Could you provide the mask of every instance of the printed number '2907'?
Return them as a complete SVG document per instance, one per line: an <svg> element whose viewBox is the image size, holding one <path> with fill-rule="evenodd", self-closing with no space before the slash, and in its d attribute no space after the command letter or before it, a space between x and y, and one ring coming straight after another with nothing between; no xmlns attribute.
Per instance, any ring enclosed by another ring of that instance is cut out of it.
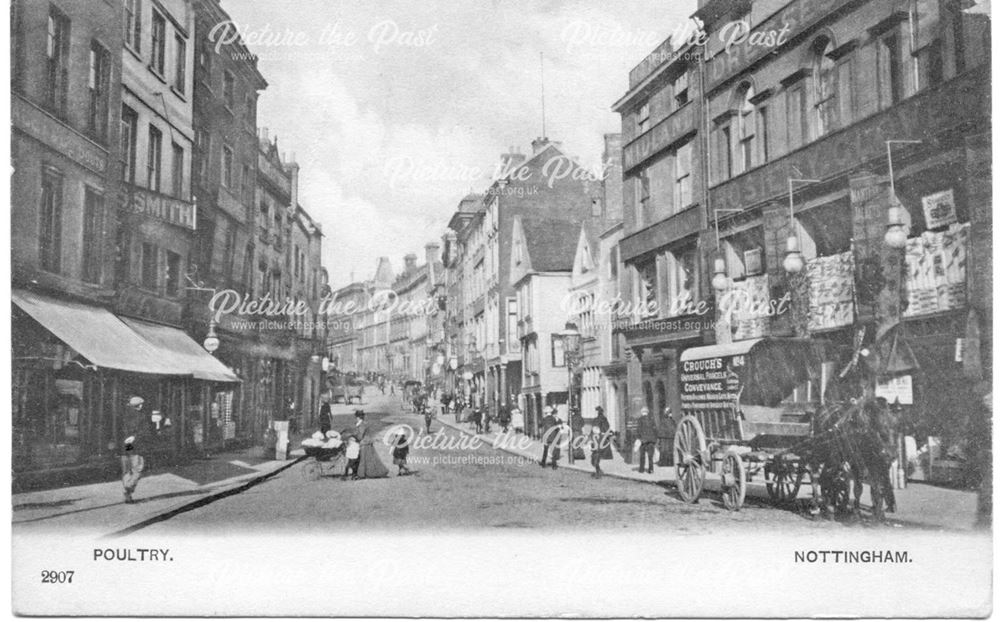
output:
<svg viewBox="0 0 1000 622"><path fill-rule="evenodd" d="M61 571L43 570L41 573L41 583L72 583L72 579L75 571Z"/></svg>

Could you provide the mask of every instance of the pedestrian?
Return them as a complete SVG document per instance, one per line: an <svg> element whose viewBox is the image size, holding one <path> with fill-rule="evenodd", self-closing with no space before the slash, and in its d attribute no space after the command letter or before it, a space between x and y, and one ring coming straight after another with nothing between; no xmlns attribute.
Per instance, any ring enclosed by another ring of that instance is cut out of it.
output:
<svg viewBox="0 0 1000 622"><path fill-rule="evenodd" d="M610 458L610 440L611 434L607 430L603 431L596 423L591 426L590 444L591 456L591 463L594 468L593 478L601 478L603 474L600 465L601 459Z"/></svg>
<svg viewBox="0 0 1000 622"><path fill-rule="evenodd" d="M554 471L557 468L562 446L568 444L570 436L571 427L557 415L555 417L556 424L553 433L553 437L551 459L551 466ZM572 451L571 447L568 451Z"/></svg>
<svg viewBox="0 0 1000 622"><path fill-rule="evenodd" d="M413 472L407 467L407 460L410 447L410 440L405 431L408 428L400 427L399 431L397 431L391 439L393 464L398 467L397 476L409 475Z"/></svg>
<svg viewBox="0 0 1000 622"><path fill-rule="evenodd" d="M328 396L324 395L322 398L322 402L319 413L319 421L320 431L325 435L331 428L331 409Z"/></svg>
<svg viewBox="0 0 1000 622"><path fill-rule="evenodd" d="M544 410L545 415L541 421L543 450L540 463L540 466L544 468L556 434L558 427L558 421L553 415L554 408L551 406L546 406ZM553 467L555 467L555 462L558 456L558 448L552 450L553 462Z"/></svg>
<svg viewBox="0 0 1000 622"><path fill-rule="evenodd" d="M524 417L523 413L516 403L515 403L511 411L511 426L517 434L524 434Z"/></svg>
<svg viewBox="0 0 1000 622"><path fill-rule="evenodd" d="M477 434L482 433L483 431L483 421L482 423L483 415L482 410L477 405L473 410L470 416L470 419L474 426Z"/></svg>
<svg viewBox="0 0 1000 622"><path fill-rule="evenodd" d="M651 416L648 407L643 407L640 412L641 414L637 422L637 431L640 443L639 473L646 472L653 473L653 458L658 438L658 429L655 421ZM648 459L648 472L645 465Z"/></svg>
<svg viewBox="0 0 1000 622"><path fill-rule="evenodd" d="M504 433L507 433L510 426L511 417L510 412L510 407L505 403L501 405L499 422L501 426Z"/></svg>
<svg viewBox="0 0 1000 622"><path fill-rule="evenodd" d="M347 460L342 480L346 480L350 473L352 480L358 479L358 472L360 453L360 444L352 431L347 434L346 441L347 445L345 451L345 457Z"/></svg>
<svg viewBox="0 0 1000 622"><path fill-rule="evenodd" d="M671 409L668 405L664 410L663 431L663 435L664 441L661 450L661 465L669 467L674 465L674 439L676 435L677 424L673 417Z"/></svg>
<svg viewBox="0 0 1000 622"><path fill-rule="evenodd" d="M357 478L379 478L388 476L388 470L379 458L374 448L374 435L369 425L365 421L365 413L361 410L355 411L356 423L354 432L357 436L360 448Z"/></svg>
<svg viewBox="0 0 1000 622"><path fill-rule="evenodd" d="M145 467L145 460L142 453L147 450L155 433L153 429L151 420L144 415L144 398L137 396L132 396L129 400L127 410L123 421L122 440L120 447L120 460L122 471L122 480L125 503L131 504L135 502L133 496L138 482L141 478Z"/></svg>
<svg viewBox="0 0 1000 622"><path fill-rule="evenodd" d="M433 400L424 412L424 418L426 433L431 435L431 424L432 420L441 416L441 405L437 400Z"/></svg>

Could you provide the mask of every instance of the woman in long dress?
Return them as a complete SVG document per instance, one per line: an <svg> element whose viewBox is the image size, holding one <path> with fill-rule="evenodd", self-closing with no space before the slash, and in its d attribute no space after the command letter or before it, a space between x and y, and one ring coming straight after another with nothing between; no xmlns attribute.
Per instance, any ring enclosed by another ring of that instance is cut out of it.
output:
<svg viewBox="0 0 1000 622"><path fill-rule="evenodd" d="M388 476L388 470L378 457L374 447L374 434L365 420L365 413L360 410L355 412L356 420L355 433L361 445L357 475L360 478L379 478Z"/></svg>

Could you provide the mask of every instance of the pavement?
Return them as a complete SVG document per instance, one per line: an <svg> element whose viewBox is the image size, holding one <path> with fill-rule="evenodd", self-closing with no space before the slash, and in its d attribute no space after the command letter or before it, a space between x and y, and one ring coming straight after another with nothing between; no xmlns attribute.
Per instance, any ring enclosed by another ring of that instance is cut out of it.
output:
<svg viewBox="0 0 1000 622"><path fill-rule="evenodd" d="M292 452L286 461L259 457L259 448L241 451L217 453L208 459L195 459L188 463L150 472L141 479L136 490L134 504L125 504L120 480L12 494L12 525L18 532L55 529L70 532L77 530L92 532L97 525L102 533L110 535L127 533L134 529L229 495L238 493L267 479L292 466L305 455L299 445L300 436L291 439ZM370 406L366 403L361 405L332 404L334 429L353 424L353 411Z"/></svg>
<svg viewBox="0 0 1000 622"><path fill-rule="evenodd" d="M897 511L887 515L889 525L932 530L965 531L976 530L977 495L975 491L951 489L919 482L909 482L905 488L895 490ZM455 414L446 414L438 422L467 435L480 438L483 443L510 454L540 462L543 448L542 443L523 434L503 433L494 425L490 433L474 433L471 424L454 422ZM629 464L613 446L613 459L601 461L601 469L606 477L640 481L671 488L675 488L675 468L654 466L654 473L640 472L637 464ZM588 448L586 459L569 462L567 452L563 449L558 467L593 474ZM746 497L770 501L763 478L748 483ZM713 493L720 490L720 476L708 471L703 489ZM870 488L865 485L861 500L862 508L871 508ZM811 487L804 483L797 498L805 501L811 497Z"/></svg>

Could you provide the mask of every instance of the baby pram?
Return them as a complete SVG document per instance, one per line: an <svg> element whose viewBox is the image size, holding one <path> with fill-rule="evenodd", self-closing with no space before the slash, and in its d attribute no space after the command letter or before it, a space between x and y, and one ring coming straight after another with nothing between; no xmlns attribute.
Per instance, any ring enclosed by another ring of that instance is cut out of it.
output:
<svg viewBox="0 0 1000 622"><path fill-rule="evenodd" d="M301 441L306 456L312 460L307 460L302 470L303 477L308 480L317 480L325 476L335 475L339 469L341 473L346 465L345 451L347 444L337 432L329 431L325 436L318 432L312 438Z"/></svg>

